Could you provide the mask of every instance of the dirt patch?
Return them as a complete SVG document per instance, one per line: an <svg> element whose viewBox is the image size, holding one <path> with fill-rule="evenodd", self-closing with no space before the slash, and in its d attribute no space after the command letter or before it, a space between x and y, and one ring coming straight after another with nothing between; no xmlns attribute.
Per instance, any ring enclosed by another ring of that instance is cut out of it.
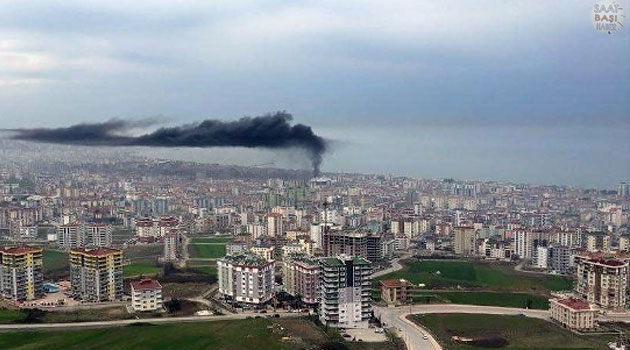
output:
<svg viewBox="0 0 630 350"><path fill-rule="evenodd" d="M292 337L298 338L307 343L312 344L323 344L328 341L328 338L324 332L314 324L310 321L306 319L278 319L276 322L286 329Z"/></svg>
<svg viewBox="0 0 630 350"><path fill-rule="evenodd" d="M165 299L172 298L193 298L197 297L201 295L212 286L209 284L205 283L189 282L191 283L163 283L162 286L163 295Z"/></svg>

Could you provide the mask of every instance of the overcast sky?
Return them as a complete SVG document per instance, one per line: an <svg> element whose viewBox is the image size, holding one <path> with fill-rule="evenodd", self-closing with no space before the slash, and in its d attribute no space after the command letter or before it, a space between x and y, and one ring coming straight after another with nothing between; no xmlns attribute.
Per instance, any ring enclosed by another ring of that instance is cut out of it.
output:
<svg viewBox="0 0 630 350"><path fill-rule="evenodd" d="M162 115L173 123L197 121L206 118L231 118L287 109L298 122L329 129L337 125L385 126L477 126L572 125L629 128L630 28L608 36L593 29L589 14L594 1L539 0L501 1L386 0L248 1L231 0L175 1L53 1L1 0L0 5L0 127L60 126L80 122L105 120L112 117L133 118Z"/></svg>

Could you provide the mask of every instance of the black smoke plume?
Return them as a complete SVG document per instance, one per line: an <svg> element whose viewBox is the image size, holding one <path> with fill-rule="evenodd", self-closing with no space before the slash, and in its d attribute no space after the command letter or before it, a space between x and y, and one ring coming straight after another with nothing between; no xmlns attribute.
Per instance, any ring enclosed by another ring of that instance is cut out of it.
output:
<svg viewBox="0 0 630 350"><path fill-rule="evenodd" d="M13 139L47 143L92 146L138 146L161 147L207 147L236 146L252 148L269 148L274 149L296 147L304 149L310 158L315 176L319 175L319 169L322 159L327 147L326 142L322 137L316 135L309 126L301 124L291 125L292 115L285 112L279 112L256 117L245 117L235 121L205 120L199 123L185 126L161 128L153 132L138 136L129 136L129 131L138 127L152 125L151 121L130 122L118 119L114 119L101 123L85 124L79 124L68 127L58 128L12 129L16 134L12 136Z"/></svg>

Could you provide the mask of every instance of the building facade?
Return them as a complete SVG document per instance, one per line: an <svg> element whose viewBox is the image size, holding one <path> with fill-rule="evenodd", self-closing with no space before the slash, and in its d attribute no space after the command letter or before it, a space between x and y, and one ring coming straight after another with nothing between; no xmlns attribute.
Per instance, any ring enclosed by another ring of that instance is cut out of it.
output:
<svg viewBox="0 0 630 350"><path fill-rule="evenodd" d="M550 299L550 303L551 319L567 328L577 330L587 330L595 328L595 324L596 310L592 308L588 302L574 298L565 298L563 299Z"/></svg>
<svg viewBox="0 0 630 350"><path fill-rule="evenodd" d="M275 262L267 260L257 255L250 252L244 252L236 255L229 255L222 258L217 261L219 291L225 298L235 302L240 302L248 304L263 304L271 300L274 295L274 278Z"/></svg>
<svg viewBox="0 0 630 350"><path fill-rule="evenodd" d="M143 280L131 282L132 308L136 311L152 311L161 310L163 306L162 286L158 281L150 279L143 279Z"/></svg>
<svg viewBox="0 0 630 350"><path fill-rule="evenodd" d="M330 230L323 235L323 241L324 255L328 257L332 257L340 255L355 256L359 256L364 258L368 258L368 232L334 231Z"/></svg>
<svg viewBox="0 0 630 350"><path fill-rule="evenodd" d="M116 301L122 299L123 291L123 255L121 250L106 248L100 248L90 249L78 248L70 251L70 275L72 296L76 299L94 302Z"/></svg>
<svg viewBox="0 0 630 350"><path fill-rule="evenodd" d="M359 257L338 256L320 259L320 307L319 311L321 322L329 326L353 328L367 328L372 312L371 303L371 277L372 271L369 260Z"/></svg>
<svg viewBox="0 0 630 350"><path fill-rule="evenodd" d="M319 267L318 260L305 254L290 254L283 262L283 287L286 292L293 296L300 296L303 303L310 304L317 304L319 301Z"/></svg>
<svg viewBox="0 0 630 350"><path fill-rule="evenodd" d="M23 246L24 247L0 248L0 292L4 298L10 299L14 301L26 301L43 297L43 269L42 249Z"/></svg>
<svg viewBox="0 0 630 350"><path fill-rule="evenodd" d="M177 232L172 232L165 235L164 238L164 262L171 262L177 260L177 248L178 236Z"/></svg>
<svg viewBox="0 0 630 350"><path fill-rule="evenodd" d="M576 292L589 302L605 309L618 309L625 308L627 303L628 279L629 266L628 262L612 259L594 259L587 257L576 257L577 279Z"/></svg>
<svg viewBox="0 0 630 350"><path fill-rule="evenodd" d="M454 250L455 254L464 256L468 256L472 255L474 251L475 233L475 229L472 227L466 227L460 226L454 228Z"/></svg>
<svg viewBox="0 0 630 350"><path fill-rule="evenodd" d="M406 304L409 300L409 291L413 288L413 284L407 280L401 279L394 279L390 280L384 280L380 282L381 290L381 299L389 304L397 305Z"/></svg>

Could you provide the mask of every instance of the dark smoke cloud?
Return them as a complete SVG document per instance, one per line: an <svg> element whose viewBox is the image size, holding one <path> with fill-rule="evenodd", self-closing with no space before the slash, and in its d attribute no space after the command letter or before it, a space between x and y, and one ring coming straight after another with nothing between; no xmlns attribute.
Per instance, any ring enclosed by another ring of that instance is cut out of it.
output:
<svg viewBox="0 0 630 350"><path fill-rule="evenodd" d="M47 143L93 146L138 146L161 147L205 147L236 146L254 148L260 147L274 149L296 147L304 149L310 157L315 175L319 175L319 169L322 159L327 147L325 140L313 132L311 127L301 124L291 125L292 116L284 111L257 117L245 117L235 121L207 120L192 125L161 128L153 132L138 136L129 136L128 132L132 129L151 125L156 121L144 120L133 122L117 119L113 119L102 123L84 124L79 124L63 128L12 129L17 133L11 137L14 139Z"/></svg>

